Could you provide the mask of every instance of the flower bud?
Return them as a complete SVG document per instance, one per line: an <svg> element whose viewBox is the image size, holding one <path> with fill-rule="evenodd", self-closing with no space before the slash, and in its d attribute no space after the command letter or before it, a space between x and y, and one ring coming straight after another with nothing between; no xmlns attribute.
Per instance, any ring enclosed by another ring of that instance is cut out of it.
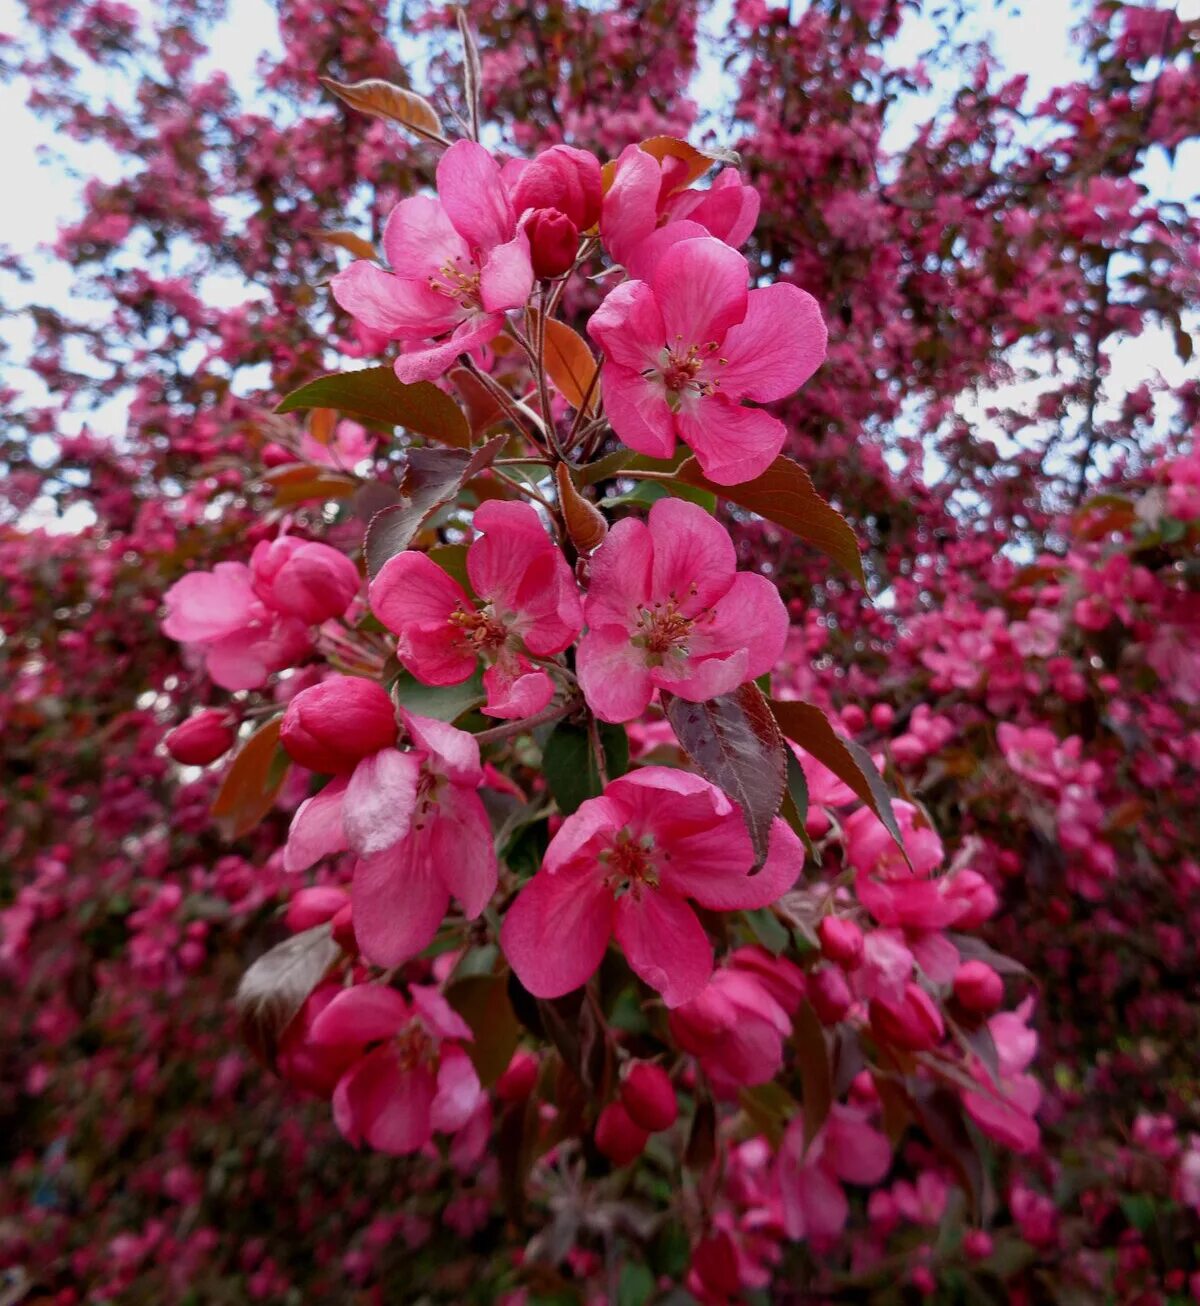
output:
<svg viewBox="0 0 1200 1306"><path fill-rule="evenodd" d="M496 1082L495 1091L497 1097L501 1102L510 1103L524 1102L529 1097L535 1086L539 1071L539 1062L535 1055L525 1049L518 1049L514 1053L507 1068Z"/></svg>
<svg viewBox="0 0 1200 1306"><path fill-rule="evenodd" d="M323 774L339 774L352 771L359 760L396 743L397 728L394 707L386 691L376 682L359 677L336 675L297 694L289 703L282 722L280 740L287 753L301 765Z"/></svg>
<svg viewBox="0 0 1200 1306"><path fill-rule="evenodd" d="M321 543L285 536L256 546L251 559L255 590L264 601L279 612L313 625L343 614L360 588L360 576L354 563L338 550Z"/></svg>
<svg viewBox="0 0 1200 1306"><path fill-rule="evenodd" d="M678 1114L677 1100L669 1077L661 1067L648 1062L633 1062L623 1080L620 1089L621 1102L636 1125L650 1132L657 1132L670 1128L676 1121Z"/></svg>
<svg viewBox="0 0 1200 1306"><path fill-rule="evenodd" d="M954 994L959 1003L969 1011L986 1015L994 1011L1001 1005L1004 995L1003 979L994 969L982 961L970 960L960 966L954 976L953 985Z"/></svg>
<svg viewBox="0 0 1200 1306"><path fill-rule="evenodd" d="M808 996L817 1015L823 1024L830 1025L837 1023L845 1016L853 1003L853 997L843 971L835 966L823 966L814 971L808 978Z"/></svg>
<svg viewBox="0 0 1200 1306"><path fill-rule="evenodd" d="M729 1234L721 1229L710 1234L697 1245L692 1254L691 1275L715 1300L736 1299L740 1298L743 1288L735 1244Z"/></svg>
<svg viewBox="0 0 1200 1306"><path fill-rule="evenodd" d="M261 459L265 467L272 468L293 464L298 461L296 454L276 443L272 442L264 446L261 452Z"/></svg>
<svg viewBox="0 0 1200 1306"><path fill-rule="evenodd" d="M588 152L563 145L556 145L536 156L523 170L517 180L511 195L513 207L518 216L530 209L556 209L570 220L579 232L587 230L599 220L602 198L602 176L598 160Z"/></svg>
<svg viewBox="0 0 1200 1306"><path fill-rule="evenodd" d="M616 1166L626 1166L640 1156L648 1141L649 1133L632 1120L624 1106L619 1102L612 1102L603 1108L597 1121L594 1136L597 1149Z"/></svg>
<svg viewBox="0 0 1200 1306"><path fill-rule="evenodd" d="M992 1254L993 1242L988 1233L982 1230L970 1230L963 1236L963 1250L968 1258L976 1261L985 1259Z"/></svg>
<svg viewBox="0 0 1200 1306"><path fill-rule="evenodd" d="M165 746L171 757L181 764L197 766L208 765L224 755L234 743L236 736L226 713L215 708L199 712L168 733L165 739Z"/></svg>
<svg viewBox="0 0 1200 1306"><path fill-rule="evenodd" d="M349 956L357 956L358 949L353 922L353 904L349 900L337 913L333 918L331 924L331 931L333 939Z"/></svg>
<svg viewBox="0 0 1200 1306"><path fill-rule="evenodd" d="M285 916L285 925L290 931L298 933L329 921L350 901L344 889L332 886L314 886L302 889L295 893L289 902Z"/></svg>
<svg viewBox="0 0 1200 1306"><path fill-rule="evenodd" d="M527 219L524 229L529 240L531 261L536 277L551 278L563 275L573 266L578 248L578 230L570 218L557 209L546 208L535 210Z"/></svg>
<svg viewBox="0 0 1200 1306"><path fill-rule="evenodd" d="M855 970L862 961L864 946L863 933L859 926L849 919L836 916L829 916L822 919L817 929L822 951L826 958L847 970Z"/></svg>
<svg viewBox="0 0 1200 1306"><path fill-rule="evenodd" d="M870 1005L870 1022L878 1036L900 1048L912 1051L926 1051L936 1046L944 1035L944 1025L941 1014L929 995L916 982L908 981L902 996L896 999L875 998Z"/></svg>

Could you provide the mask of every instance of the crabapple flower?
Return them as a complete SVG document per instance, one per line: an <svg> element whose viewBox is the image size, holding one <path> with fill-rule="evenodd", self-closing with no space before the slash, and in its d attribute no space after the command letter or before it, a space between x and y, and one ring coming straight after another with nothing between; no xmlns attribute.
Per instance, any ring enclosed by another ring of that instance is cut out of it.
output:
<svg viewBox="0 0 1200 1306"><path fill-rule="evenodd" d="M742 245L753 230L760 208L760 198L754 187L744 184L735 169L721 169L707 190L681 190L687 171L681 160L669 156L660 161L636 144L625 147L616 163L611 186L605 195L600 220L600 233L609 254L635 278L647 279L659 257L672 245L686 239L711 236L736 249Z"/></svg>
<svg viewBox="0 0 1200 1306"><path fill-rule="evenodd" d="M814 298L794 285L782 282L749 292L746 259L716 238L707 236L678 242L665 252L647 280L629 280L612 290L589 320L588 331L606 351L601 380L606 413L618 438L637 452L660 458L671 457L679 437L693 450L707 478L721 485L733 485L758 477L779 454L787 434L783 422L762 410L743 406L743 401L767 402L789 396L813 374L826 355L826 330Z"/></svg>
<svg viewBox="0 0 1200 1306"><path fill-rule="evenodd" d="M360 760L395 743L397 731L394 705L388 694L377 682L356 676L333 675L320 683L300 691L288 704L281 726L280 741L289 755L302 766L319 773L340 774L352 771Z"/></svg>
<svg viewBox="0 0 1200 1306"><path fill-rule="evenodd" d="M775 1175L786 1232L791 1239L807 1239L819 1247L837 1238L843 1230L850 1210L842 1185L843 1181L868 1186L881 1182L891 1165L891 1149L886 1137L868 1123L865 1111L835 1103L822 1127L810 1141L806 1139L803 1113L797 1113L789 1123L777 1157Z"/></svg>
<svg viewBox="0 0 1200 1306"><path fill-rule="evenodd" d="M690 1001L671 1012L668 1019L672 1038L682 1049L694 1055L719 1096L734 1098L740 1087L766 1083L778 1073L783 1063L783 1046L792 1029L792 1019L806 990L802 971L784 958L775 958L755 947L737 949L729 958L726 965L716 970L707 986Z"/></svg>
<svg viewBox="0 0 1200 1306"><path fill-rule="evenodd" d="M598 160L590 153L564 145L555 145L520 168L511 192L513 207L529 239L534 272L539 277L556 277L568 271L575 262L580 234L595 225L601 212L602 175Z"/></svg>
<svg viewBox="0 0 1200 1306"><path fill-rule="evenodd" d="M291 536L280 536L274 540L259 542L251 556L250 566L255 590L264 603L279 613L313 625L342 616L358 592L361 584L358 568L346 555L328 545Z"/></svg>
<svg viewBox="0 0 1200 1306"><path fill-rule="evenodd" d="M475 513L474 524L481 533L467 551L467 573L481 606L471 599L461 585L424 554L407 550L389 559L370 587L370 603L375 614L398 638L397 658L422 683L444 686L463 682L473 674L481 657L489 664L483 678L488 700L483 710L492 716L519 718L541 711L554 695L554 683L545 671L534 667L528 657L550 658L564 651L578 636L583 619L576 583L564 558L530 505L488 500Z"/></svg>
<svg viewBox="0 0 1200 1306"><path fill-rule="evenodd" d="M345 418L338 423L329 442L324 443L317 439L307 429L301 436L299 446L300 458L307 463L347 471L373 455L378 440L359 423Z"/></svg>
<svg viewBox="0 0 1200 1306"><path fill-rule="evenodd" d="M1028 1026L1033 1010L1033 999L1027 997L1015 1011L999 1012L988 1020L987 1027L997 1052L996 1077L978 1058L970 1064L971 1075L981 1084L978 1092L964 1092L963 1103L968 1113L983 1132L1003 1145L1022 1153L1036 1151L1040 1140L1035 1116L1041 1100L1041 1090L1036 1079L1026 1072L1038 1049L1038 1034Z"/></svg>
<svg viewBox="0 0 1200 1306"><path fill-rule="evenodd" d="M404 751L388 746L360 760L349 776L339 776L300 806L292 820L284 855L286 870L302 870L322 857L349 849L356 854L352 891L354 936L363 955L378 966L395 966L419 953L432 941L454 895L468 920L478 916L495 891L498 873L491 828L477 790L483 778L477 741L470 735L442 722L400 711L413 747Z"/></svg>
<svg viewBox="0 0 1200 1306"><path fill-rule="evenodd" d="M737 572L735 548L726 530L699 506L675 499L661 499L652 506L646 522L630 517L617 522L592 558L590 586L583 610L589 627L577 652L577 673L588 704L600 719L611 722L631 721L645 710L657 688L696 703L727 692L773 668L783 649L788 629L787 612L774 585L762 575Z"/></svg>
<svg viewBox="0 0 1200 1306"><path fill-rule="evenodd" d="M397 1156L416 1152L429 1143L434 1132L455 1133L468 1122L481 1104L482 1091L476 1072L462 1044L474 1040L470 1029L436 989L414 985L409 1001L392 988L369 984L340 991L312 1020L307 1041L337 1057L349 1052L356 1057L339 1079L333 1093L333 1114L338 1129L348 1141Z"/></svg>
<svg viewBox="0 0 1200 1306"><path fill-rule="evenodd" d="M588 800L566 819L549 845L541 867L519 894L502 923L501 946L523 986L537 997L557 997L583 985L599 966L614 933L634 973L662 994L667 1007L677 1007L700 993L712 974L712 947L687 898L711 910L748 909L772 903L793 884L804 860L797 837L783 821L774 821L766 864L753 876L754 852L740 812L717 787L693 774L665 767L646 767L611 782L600 797Z"/></svg>
<svg viewBox="0 0 1200 1306"><path fill-rule="evenodd" d="M460 355L479 349L501 332L505 311L525 305L534 282L527 235L517 227L512 204L501 178L501 171L485 147L464 139L447 148L437 165L437 198L423 195L404 199L392 210L383 234L383 247L392 271L387 271L368 261L355 261L330 282L337 303L365 326L400 341L417 342L438 338L437 343L401 354L393 364L397 377L404 383L438 379Z"/></svg>
<svg viewBox="0 0 1200 1306"><path fill-rule="evenodd" d="M283 616L269 608L258 595L250 568L239 562L221 562L211 572L195 571L181 578L166 591L164 598L167 613L161 627L166 635L182 643L204 661L206 672L216 685L229 691L260 688L271 674L293 664L308 651L310 644L305 623L295 617Z"/></svg>

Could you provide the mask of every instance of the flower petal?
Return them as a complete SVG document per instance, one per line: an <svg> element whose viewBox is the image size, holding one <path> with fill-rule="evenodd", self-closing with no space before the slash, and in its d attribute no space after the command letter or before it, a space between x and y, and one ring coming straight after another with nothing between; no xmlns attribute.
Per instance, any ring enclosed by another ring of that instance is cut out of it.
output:
<svg viewBox="0 0 1200 1306"><path fill-rule="evenodd" d="M613 930L613 899L593 865L567 867L553 874L541 869L524 887L504 918L500 939L501 946L521 984L536 997L555 998L584 985L600 964Z"/></svg>
<svg viewBox="0 0 1200 1306"><path fill-rule="evenodd" d="M481 800L475 789L449 783L439 794L437 814L430 826L431 857L446 887L460 903L464 914L469 919L475 919L491 899L497 887L498 869L491 826Z"/></svg>
<svg viewBox="0 0 1200 1306"><path fill-rule="evenodd" d="M513 238L515 223L512 208L502 181L499 167L488 151L476 142L461 139L449 147L438 162L436 173L438 196L457 232L475 249L486 253Z"/></svg>
<svg viewBox="0 0 1200 1306"><path fill-rule="evenodd" d="M711 944L692 910L681 898L663 890L645 889L624 894L616 903L615 933L631 968L645 982L660 992L667 1007L677 1007L693 998L705 987L712 975L713 959Z"/></svg>
<svg viewBox="0 0 1200 1306"><path fill-rule="evenodd" d="M632 645L628 631L614 625L588 629L576 651L576 671L581 689L589 707L601 720L614 723L630 721L641 715L650 703L654 690L652 675L646 665L645 651Z"/></svg>
<svg viewBox="0 0 1200 1306"><path fill-rule="evenodd" d="M482 1097L482 1089L475 1069L468 1055L458 1047L447 1047L442 1050L437 1079L437 1092L431 1107L430 1117L433 1128L439 1132L454 1133L464 1125L479 1105Z"/></svg>
<svg viewBox="0 0 1200 1306"><path fill-rule="evenodd" d="M714 605L733 585L736 573L736 551L729 533L716 519L697 504L674 498L663 498L654 503L649 512L648 525L653 544L653 564L650 597L656 602L674 601L682 615L693 617Z"/></svg>
<svg viewBox="0 0 1200 1306"><path fill-rule="evenodd" d="M509 241L494 248L484 262L480 276L481 303L487 313L495 313L524 306L532 291L534 274L531 262L529 240L523 228Z"/></svg>
<svg viewBox="0 0 1200 1306"><path fill-rule="evenodd" d="M743 407L717 395L705 398L690 406L685 405L676 418L680 435L693 450L706 477L719 485L733 485L752 480L766 471L782 449L788 431L783 423L765 411Z"/></svg>
<svg viewBox="0 0 1200 1306"><path fill-rule="evenodd" d="M340 777L331 781L320 791L302 803L293 816L284 853L284 869L290 872L304 870L322 858L349 849L342 818L343 804L349 777Z"/></svg>
<svg viewBox="0 0 1200 1306"><path fill-rule="evenodd" d="M431 1140L432 1132L430 1113L436 1090L434 1076L425 1066L407 1071L401 1069L393 1047L380 1047L357 1063L339 1082L334 1094L333 1107L335 1122L345 1137L354 1144L364 1141L377 1150L393 1155L405 1155L418 1150Z"/></svg>
<svg viewBox="0 0 1200 1306"><path fill-rule="evenodd" d="M744 319L747 309L749 271L747 262L741 254L713 237L706 236L675 244L663 254L654 272L651 284L662 315L668 341L684 347L722 341L730 328Z"/></svg>
<svg viewBox="0 0 1200 1306"><path fill-rule="evenodd" d="M659 365L660 356L667 339L662 317L650 286L641 280L625 281L610 292L592 315L587 325L588 332L603 348L607 358L621 367L638 372Z"/></svg>
<svg viewBox="0 0 1200 1306"><path fill-rule="evenodd" d="M726 361L719 374L722 392L732 399L745 397L762 403L780 399L797 390L818 369L826 355L827 331L815 298L792 284L781 282L750 292L745 320L729 329L720 354Z"/></svg>
<svg viewBox="0 0 1200 1306"><path fill-rule="evenodd" d="M369 857L393 846L408 834L416 804L421 765L419 757L393 748L385 748L359 762L349 780L342 807L342 820L348 844L360 857Z"/></svg>
<svg viewBox="0 0 1200 1306"><path fill-rule="evenodd" d="M409 351L398 356L393 365L396 376L403 384L413 384L419 381L439 379L461 355L475 352L495 337L503 329L504 321L502 314L476 314L460 323L446 340L425 349Z"/></svg>
<svg viewBox="0 0 1200 1306"><path fill-rule="evenodd" d="M364 957L376 965L387 967L398 965L419 953L431 942L449 906L449 894L430 857L428 841L415 835L372 857L358 859L353 878L353 921L356 939Z"/></svg>
<svg viewBox="0 0 1200 1306"><path fill-rule="evenodd" d="M601 370L601 383L605 412L616 434L629 448L652 457L668 458L675 449L675 419L667 402L661 381L647 379L637 371L606 361Z"/></svg>
<svg viewBox="0 0 1200 1306"><path fill-rule="evenodd" d="M313 1021L308 1036L311 1041L323 1045L365 1045L394 1035L408 1022L411 1013L404 999L396 990L381 984L361 984L337 993Z"/></svg>
<svg viewBox="0 0 1200 1306"><path fill-rule="evenodd" d="M364 326L396 339L423 339L448 330L462 318L464 310L457 302L431 289L426 281L405 279L387 272L370 262L359 259L334 276L329 283L336 302Z"/></svg>

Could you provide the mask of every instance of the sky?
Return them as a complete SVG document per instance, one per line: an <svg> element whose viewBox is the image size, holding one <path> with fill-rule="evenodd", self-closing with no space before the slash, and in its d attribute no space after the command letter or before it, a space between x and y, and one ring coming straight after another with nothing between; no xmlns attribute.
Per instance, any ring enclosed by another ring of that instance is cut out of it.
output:
<svg viewBox="0 0 1200 1306"><path fill-rule="evenodd" d="M0 273L0 300L18 306L33 299L52 303L77 317L106 311L72 295L70 268L37 252L79 213L79 181L56 161L64 155L83 176L115 177L117 164L104 148L64 144L25 105L28 87L20 82L0 83L0 177L6 178L8 195L19 199L0 206L0 244L30 258L36 269L36 284L27 287ZM1027 0L1020 6L975 0L972 35L988 35L1003 66L1029 75L1028 103L1036 103L1049 89L1072 79L1079 65L1069 33L1079 0ZM209 60L223 69L240 92L252 96L257 82L256 63L261 51L278 49L274 15L268 0L229 0L231 16L213 32ZM1165 332L1152 331L1116 346L1108 394L1116 397L1159 370L1171 385L1182 380L1183 369ZM1196 190L1200 171L1200 147L1183 148L1172 166L1160 150L1150 160L1142 178L1158 198L1188 199ZM900 104L888 126L887 144L898 149L937 103L955 91L953 70L935 74L933 88ZM701 106L721 103L729 81L714 45L704 51L693 93ZM1046 382L1033 381L962 399L961 411L978 421L989 403L1033 399ZM914 58L932 43L934 30L929 19L909 17L891 49L896 62ZM0 335L22 354L32 337L31 326L18 315L0 320ZM0 0L0 33L19 33L24 19L18 0ZM123 424L119 403L87 418L92 429L119 431ZM726 25L732 0L716 0L704 28L712 35ZM206 297L237 303L246 293L236 284L205 286ZM1200 0L1183 0L1177 7L1182 19L1200 15ZM154 0L134 0L134 7L152 15ZM411 68L418 87L423 69Z"/></svg>

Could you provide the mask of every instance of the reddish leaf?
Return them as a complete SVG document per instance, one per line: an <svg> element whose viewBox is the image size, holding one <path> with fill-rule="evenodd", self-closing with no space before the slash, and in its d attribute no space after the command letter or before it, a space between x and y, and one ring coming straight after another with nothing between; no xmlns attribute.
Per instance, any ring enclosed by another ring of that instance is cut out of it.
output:
<svg viewBox="0 0 1200 1306"><path fill-rule="evenodd" d="M771 700L771 709L778 724L785 735L839 777L879 818L907 859L902 837L892 808L890 796L868 753L857 744L836 734L824 713L814 705L800 701Z"/></svg>
<svg viewBox="0 0 1200 1306"><path fill-rule="evenodd" d="M602 543L607 533L607 523L602 513L576 489L565 463L559 463L556 470L559 501L568 535L578 552L585 555L590 553Z"/></svg>
<svg viewBox="0 0 1200 1306"><path fill-rule="evenodd" d="M338 500L352 497L359 488L359 481L351 476L305 464L275 468L263 478L273 487L276 505L286 505L316 500Z"/></svg>
<svg viewBox="0 0 1200 1306"><path fill-rule="evenodd" d="M674 475L685 484L706 490L771 521L810 543L849 571L865 587L865 575L857 540L845 518L817 493L806 471L790 458L779 456L767 470L754 480L733 486L718 485L706 479L694 457L687 458Z"/></svg>
<svg viewBox="0 0 1200 1306"><path fill-rule="evenodd" d="M662 163L667 158L680 159L685 165L685 170L678 179L673 189L677 191L689 185L712 167L715 162L737 167L740 163L740 157L735 151L715 148L700 149L681 139L662 135L649 138L640 142L639 147ZM604 188L607 193L615 173L615 162L611 161L604 166L603 173Z"/></svg>
<svg viewBox="0 0 1200 1306"><path fill-rule="evenodd" d="M773 1080L751 1088L742 1088L739 1092L739 1102L742 1109L754 1125L768 1140L773 1148L777 1148L782 1140L788 1119L795 1111L798 1105L787 1089Z"/></svg>
<svg viewBox="0 0 1200 1306"><path fill-rule="evenodd" d="M471 975L451 983L446 991L446 998L475 1034L474 1042L464 1045L484 1088L488 1088L498 1080L508 1065L519 1040L520 1028L507 994L507 974L497 975Z"/></svg>
<svg viewBox="0 0 1200 1306"><path fill-rule="evenodd" d="M368 79L350 84L340 83L331 78L321 77L319 83L345 103L360 111L401 125L424 137L443 143L440 119L430 103L420 95L381 79Z"/></svg>
<svg viewBox="0 0 1200 1306"><path fill-rule="evenodd" d="M242 976L235 998L235 1005L243 1036L255 1054L270 1066L274 1065L281 1037L308 997L340 955L341 950L331 937L330 925L326 923L290 937L257 959Z"/></svg>
<svg viewBox="0 0 1200 1306"><path fill-rule="evenodd" d="M732 693L700 703L691 703L666 693L661 694L666 713L678 739L699 770L741 807L759 864L765 859L771 825L783 798L786 767L784 742L766 700L755 684L747 683Z"/></svg>
<svg viewBox="0 0 1200 1306"><path fill-rule="evenodd" d="M449 378L456 386L465 405L471 432L477 436L506 417L498 399L488 387L464 368L456 367L450 371Z"/></svg>
<svg viewBox="0 0 1200 1306"><path fill-rule="evenodd" d="M833 1101L832 1069L825 1032L811 1004L807 1000L802 1002L793 1023L793 1039L796 1047L801 1083L806 1149L828 1118Z"/></svg>
<svg viewBox="0 0 1200 1306"><path fill-rule="evenodd" d="M285 757L278 743L282 717L277 716L258 729L245 743L234 759L224 778L211 810L213 817L225 826L232 838L241 837L255 827L271 808L286 776L288 765L277 765L277 758Z"/></svg>
<svg viewBox="0 0 1200 1306"><path fill-rule="evenodd" d="M588 410L595 411L599 401L599 388L596 382L597 362L586 342L570 327L555 319L546 319L545 328L544 362L547 375L566 400L576 409L583 407L586 399Z"/></svg>
<svg viewBox="0 0 1200 1306"><path fill-rule="evenodd" d="M468 480L493 462L507 443L507 436L498 436L473 453L458 450L416 449L409 451L407 468L400 488L401 502L378 513L368 525L364 545L368 574L373 579L389 558L406 549L424 522L438 509L454 499Z"/></svg>
<svg viewBox="0 0 1200 1306"><path fill-rule="evenodd" d="M337 246L350 252L358 258L373 261L378 257L373 245L364 238L351 231L338 229L339 230L321 230L314 233L317 239L323 243Z"/></svg>
<svg viewBox="0 0 1200 1306"><path fill-rule="evenodd" d="M276 412L282 413L311 408L329 408L393 426L399 426L428 439L456 448L467 449L470 444L470 428L462 411L450 396L429 381L408 385L399 382L390 366L380 366L319 377L287 395L277 406Z"/></svg>

